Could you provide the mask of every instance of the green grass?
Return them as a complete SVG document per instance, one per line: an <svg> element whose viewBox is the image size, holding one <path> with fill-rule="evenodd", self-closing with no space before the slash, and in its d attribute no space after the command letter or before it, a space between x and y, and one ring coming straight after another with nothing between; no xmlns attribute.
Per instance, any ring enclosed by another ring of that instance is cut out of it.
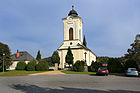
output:
<svg viewBox="0 0 140 93"><path fill-rule="evenodd" d="M68 71L60 71L66 74L84 74L95 75L97 73L95 72L80 72Z"/></svg>
<svg viewBox="0 0 140 93"><path fill-rule="evenodd" d="M0 77L4 77L17 76L26 76L30 74L43 72L45 71L23 71L13 70L9 71L11 70L4 72L0 72Z"/></svg>
<svg viewBox="0 0 140 93"><path fill-rule="evenodd" d="M125 76L125 73L109 73L109 75L113 75L120 76Z"/></svg>

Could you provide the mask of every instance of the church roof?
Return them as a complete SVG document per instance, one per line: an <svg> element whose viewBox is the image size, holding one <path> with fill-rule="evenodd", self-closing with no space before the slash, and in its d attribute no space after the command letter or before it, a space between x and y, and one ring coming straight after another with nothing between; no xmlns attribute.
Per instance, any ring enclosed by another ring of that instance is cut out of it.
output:
<svg viewBox="0 0 140 93"><path fill-rule="evenodd" d="M68 16L78 17L78 13L74 10L74 6L72 4L72 9L69 13Z"/></svg>
<svg viewBox="0 0 140 93"><path fill-rule="evenodd" d="M82 44L79 44L78 42L77 46L70 46L71 49L84 49L89 51L94 55L96 56L91 50ZM67 50L69 46L63 46L63 44L57 49L60 50Z"/></svg>
<svg viewBox="0 0 140 93"><path fill-rule="evenodd" d="M12 57L12 61L29 61L34 60L34 57L29 54L29 53L25 51L21 51L20 53L19 51L19 56L17 58L17 54L14 54Z"/></svg>

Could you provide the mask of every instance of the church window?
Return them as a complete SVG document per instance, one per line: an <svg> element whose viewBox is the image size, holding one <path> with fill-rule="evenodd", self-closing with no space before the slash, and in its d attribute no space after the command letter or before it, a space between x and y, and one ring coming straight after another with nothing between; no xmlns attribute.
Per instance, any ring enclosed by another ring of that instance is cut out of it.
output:
<svg viewBox="0 0 140 93"><path fill-rule="evenodd" d="M70 28L69 31L69 40L73 40L73 28Z"/></svg>

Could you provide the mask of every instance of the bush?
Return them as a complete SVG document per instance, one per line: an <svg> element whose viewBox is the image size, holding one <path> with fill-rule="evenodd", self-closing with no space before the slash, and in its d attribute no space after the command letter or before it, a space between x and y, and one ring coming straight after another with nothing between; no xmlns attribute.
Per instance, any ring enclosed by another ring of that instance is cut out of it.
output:
<svg viewBox="0 0 140 93"><path fill-rule="evenodd" d="M23 61L21 61L17 63L16 70L25 70L26 66L26 63Z"/></svg>
<svg viewBox="0 0 140 93"><path fill-rule="evenodd" d="M124 72L124 69L121 63L119 58L110 58L108 61L108 68L109 72L114 73L120 73Z"/></svg>
<svg viewBox="0 0 140 93"><path fill-rule="evenodd" d="M84 67L84 61L76 61L76 62L73 66L73 70L77 72L83 72L85 68Z"/></svg>
<svg viewBox="0 0 140 93"><path fill-rule="evenodd" d="M125 62L124 66L126 71L128 68L137 68L138 70L138 66L135 60L131 59L129 59Z"/></svg>
<svg viewBox="0 0 140 93"><path fill-rule="evenodd" d="M36 61L37 60L34 60L30 61L27 65L26 70L29 71L35 71Z"/></svg>
<svg viewBox="0 0 140 93"><path fill-rule="evenodd" d="M91 67L90 65L89 71L93 72L97 72L99 67L103 66L102 65L102 63L98 62L92 62Z"/></svg>
<svg viewBox="0 0 140 93"><path fill-rule="evenodd" d="M49 67L48 62L47 62L43 60L42 61L38 61L40 62L36 65L36 70L39 71L48 71L49 69Z"/></svg>

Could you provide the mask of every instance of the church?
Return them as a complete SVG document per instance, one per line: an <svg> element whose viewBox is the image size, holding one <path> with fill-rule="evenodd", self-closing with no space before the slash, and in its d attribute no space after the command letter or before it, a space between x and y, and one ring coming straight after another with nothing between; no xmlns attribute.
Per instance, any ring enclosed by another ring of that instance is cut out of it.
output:
<svg viewBox="0 0 140 93"><path fill-rule="evenodd" d="M59 54L60 58L60 61L59 68L64 69L66 65L65 58L67 54L68 48L69 47L70 47L73 54L74 60L74 64L77 60L81 60L80 61L82 60L85 61L87 66L90 66L93 61L95 62L96 60L96 56L91 50L86 47L86 44L85 35L83 40L83 23L82 18L78 16L78 14L74 9L74 5L72 5L72 9L69 13L67 17L62 19L63 21L64 38L63 43L58 49ZM84 40L85 42L82 41Z"/></svg>

